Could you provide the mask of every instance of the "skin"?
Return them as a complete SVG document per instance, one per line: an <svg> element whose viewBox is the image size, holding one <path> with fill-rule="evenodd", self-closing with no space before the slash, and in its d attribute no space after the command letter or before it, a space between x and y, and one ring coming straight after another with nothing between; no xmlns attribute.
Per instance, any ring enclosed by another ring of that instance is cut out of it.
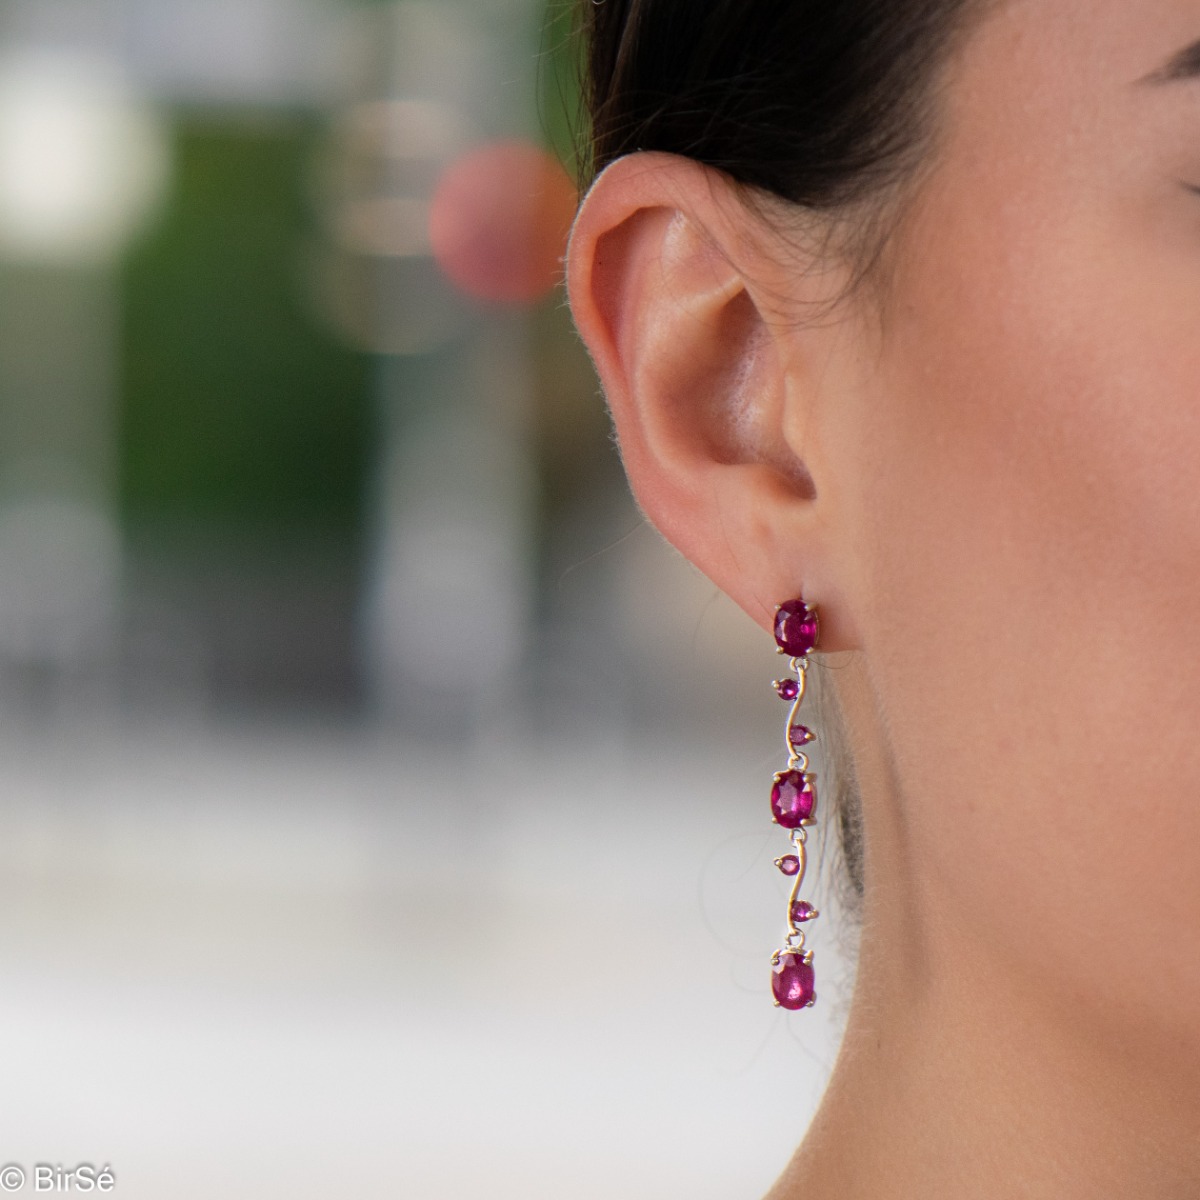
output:
<svg viewBox="0 0 1200 1200"><path fill-rule="evenodd" d="M946 66L938 139L896 216L879 282L835 303L849 274L794 213L760 221L720 174L677 156L644 152L615 161L593 185L575 221L567 262L571 310L604 384L632 488L648 519L766 630L775 604L802 593L823 620L816 666L835 680L860 778L866 829L866 905L859 974L844 1043L819 1113L769 1200L998 1197L1192 1199L1200 1195L1200 320L1200 164L1200 81L1139 82L1200 35L1198 0L1009 0L972 27Z"/></svg>

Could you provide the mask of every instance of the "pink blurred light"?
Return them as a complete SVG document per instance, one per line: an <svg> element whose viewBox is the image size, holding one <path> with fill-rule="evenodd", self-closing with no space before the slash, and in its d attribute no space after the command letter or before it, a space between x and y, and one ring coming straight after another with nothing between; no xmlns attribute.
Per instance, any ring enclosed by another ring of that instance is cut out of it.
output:
<svg viewBox="0 0 1200 1200"><path fill-rule="evenodd" d="M429 208L429 235L434 255L444 273L460 290L476 298L495 303L522 305L537 301L562 281L562 259L578 198L575 187L557 158L532 143L515 138L480 145L452 161L440 176Z"/></svg>

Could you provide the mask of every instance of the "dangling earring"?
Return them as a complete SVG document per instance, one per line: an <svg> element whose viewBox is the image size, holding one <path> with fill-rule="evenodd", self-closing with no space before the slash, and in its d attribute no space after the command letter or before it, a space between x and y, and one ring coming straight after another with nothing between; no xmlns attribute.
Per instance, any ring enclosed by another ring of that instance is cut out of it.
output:
<svg viewBox="0 0 1200 1200"><path fill-rule="evenodd" d="M793 852L776 859L775 864L783 874L794 879L788 903L788 933L783 947L772 955L772 989L776 1005L793 1010L814 1005L815 997L811 950L804 952L805 933L801 926L820 914L807 902L796 899L806 869L806 829L815 823L816 799L813 775L808 772L808 756L798 748L814 740L814 733L795 719L805 694L808 656L816 644L818 633L818 614L799 597L776 607L774 631L780 654L788 656L796 678L773 681L777 694L790 705L785 732L788 760L786 768L775 775L771 795L771 809L774 821L790 831Z"/></svg>

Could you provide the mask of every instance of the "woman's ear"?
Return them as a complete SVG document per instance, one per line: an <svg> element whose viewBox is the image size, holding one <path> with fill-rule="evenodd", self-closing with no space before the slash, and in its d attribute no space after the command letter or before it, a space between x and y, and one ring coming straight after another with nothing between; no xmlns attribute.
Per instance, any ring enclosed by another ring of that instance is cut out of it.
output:
<svg viewBox="0 0 1200 1200"><path fill-rule="evenodd" d="M796 322L795 306L816 307L838 287L836 270L796 263L794 245L785 257L741 201L729 176L679 155L643 151L612 162L592 185L575 219L567 257L567 283L573 317L601 378L631 489L647 517L669 541L766 629L772 624L775 605L800 594L822 608L822 650L846 649L855 641L843 604L833 602L838 584L826 541L833 535L822 502L825 468L820 455L820 409L839 374L830 369L835 337L828 321Z"/></svg>

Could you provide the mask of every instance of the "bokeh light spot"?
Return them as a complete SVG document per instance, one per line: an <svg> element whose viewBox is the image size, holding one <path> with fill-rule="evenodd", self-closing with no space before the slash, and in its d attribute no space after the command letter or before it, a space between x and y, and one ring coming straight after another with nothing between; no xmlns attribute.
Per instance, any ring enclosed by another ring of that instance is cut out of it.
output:
<svg viewBox="0 0 1200 1200"><path fill-rule="evenodd" d="M562 260L577 201L576 189L556 157L528 141L509 139L480 145L451 162L440 176L430 205L429 234L434 256L447 277L462 291L484 301L507 304L533 304L562 281Z"/></svg>

